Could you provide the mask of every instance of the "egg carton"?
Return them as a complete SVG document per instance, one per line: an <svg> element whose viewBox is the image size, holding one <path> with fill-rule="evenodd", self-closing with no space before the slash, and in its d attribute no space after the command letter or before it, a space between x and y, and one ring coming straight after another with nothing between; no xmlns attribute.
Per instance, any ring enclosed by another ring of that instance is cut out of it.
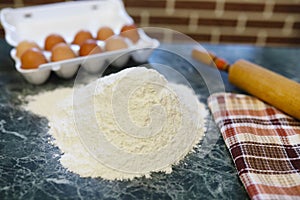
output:
<svg viewBox="0 0 300 200"><path fill-rule="evenodd" d="M71 44L77 32L84 29L89 31L95 36L100 27L107 26L113 29L117 35L124 25L134 23L132 18L126 12L122 0L102 0L100 1L88 1L66 2L19 8L8 8L2 9L0 14L2 26L4 27L6 40L11 46L16 47L22 40L30 40L36 42L40 47L44 47L44 41L47 36L53 33L59 34L65 39L68 44ZM49 61L51 56L50 52L42 51L49 62L41 65L36 69L22 69L20 60L16 55L16 48L12 49L10 53L15 62L15 66L18 72L20 72L28 82L35 84L43 84L49 77L52 70L60 77L65 78L69 78L74 76L81 65L88 71L92 73L97 73L104 69L108 63L112 63L114 66L121 67L125 65L131 56L137 62L146 62L153 50L159 46L159 41L147 36L142 29L138 29L140 37L139 41L133 45L131 42L128 48L114 51L105 52L98 54L83 56L61 61L53 62ZM70 45L71 48L78 56L79 46L75 45ZM98 41L98 45L103 49L104 45L104 41Z"/></svg>

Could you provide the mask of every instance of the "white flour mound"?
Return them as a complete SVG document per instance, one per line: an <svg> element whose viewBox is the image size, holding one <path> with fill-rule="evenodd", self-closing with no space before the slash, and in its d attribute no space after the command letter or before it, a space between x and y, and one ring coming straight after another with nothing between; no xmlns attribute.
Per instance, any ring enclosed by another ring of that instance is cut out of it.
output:
<svg viewBox="0 0 300 200"><path fill-rule="evenodd" d="M100 177L110 180L132 179L143 176L150 177L151 172L161 172L171 173L172 167L185 157L202 138L205 132L204 121L207 112L203 104L199 102L197 97L192 90L185 86L170 83L160 74L155 70L139 67L122 70L118 73L101 78L83 87L74 89L68 88L62 88L36 95L31 97L26 109L48 118L50 129L49 133L54 137L54 144L58 146L63 153L60 160L63 166L83 177Z"/></svg>

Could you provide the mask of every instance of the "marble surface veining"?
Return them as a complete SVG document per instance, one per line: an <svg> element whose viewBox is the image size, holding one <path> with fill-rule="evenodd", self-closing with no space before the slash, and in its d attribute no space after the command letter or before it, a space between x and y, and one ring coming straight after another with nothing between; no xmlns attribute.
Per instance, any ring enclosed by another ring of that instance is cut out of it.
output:
<svg viewBox="0 0 300 200"><path fill-rule="evenodd" d="M47 119L28 112L22 109L20 105L27 102L23 97L62 86L72 86L74 80L62 80L52 74L48 82L41 86L35 86L28 84L14 68L13 62L9 56L10 48L2 38L0 42L0 166L0 199L112 199L209 199L249 199L238 177L229 153L219 132L210 115L206 125L208 129L205 137L198 147L191 153L178 165L174 166L174 170L171 174L153 173L151 179L137 178L132 181L109 181L98 178L82 178L78 175L67 171L59 162L61 153L59 149L49 143L52 139L48 132ZM259 48L248 46L230 46L204 45L208 48L232 62L239 58L245 58L272 69L295 80L300 82L300 66L297 60L300 53L300 49L274 48ZM190 59L187 49L191 47L185 43L180 45L164 45L169 49L175 48L182 52L183 58L179 58L159 49L155 51L149 59L150 63L164 63L175 68L189 81L197 94L201 94L200 100L205 103L209 93L207 87L200 75L190 65L197 65L204 70L212 70ZM240 91L226 81L226 73L220 73L227 91ZM112 68L104 73L107 74L117 70ZM131 60L128 65L136 65Z"/></svg>

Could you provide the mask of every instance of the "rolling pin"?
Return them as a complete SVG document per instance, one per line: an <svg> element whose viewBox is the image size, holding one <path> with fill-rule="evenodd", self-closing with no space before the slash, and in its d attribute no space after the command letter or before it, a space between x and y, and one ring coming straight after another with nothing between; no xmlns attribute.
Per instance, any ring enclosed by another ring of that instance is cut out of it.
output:
<svg viewBox="0 0 300 200"><path fill-rule="evenodd" d="M202 62L208 65L212 65L217 66L218 70L228 71L228 76L229 82L252 95L258 98L275 107L289 115L299 120L300 120L300 84L281 75L255 64L248 61L242 59L238 60L231 65L224 60L216 56L212 53L202 50L203 49L194 48L192 52L192 57L197 60Z"/></svg>

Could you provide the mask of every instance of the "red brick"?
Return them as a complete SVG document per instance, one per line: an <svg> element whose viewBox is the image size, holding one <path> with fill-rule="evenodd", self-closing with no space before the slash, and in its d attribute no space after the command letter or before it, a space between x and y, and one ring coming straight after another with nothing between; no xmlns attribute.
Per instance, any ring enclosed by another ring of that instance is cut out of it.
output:
<svg viewBox="0 0 300 200"><path fill-rule="evenodd" d="M207 42L211 40L211 35L207 34L198 34L195 33L191 34L187 34L187 35L197 41L207 41Z"/></svg>
<svg viewBox="0 0 300 200"><path fill-rule="evenodd" d="M6 0L2 2L1 1L0 5L3 4L7 5L8 4L12 4L13 5L14 4L14 0Z"/></svg>
<svg viewBox="0 0 300 200"><path fill-rule="evenodd" d="M229 43L227 42L234 43L255 43L257 39L257 37L255 36L249 36L235 35L237 36L229 35L221 35L220 37L220 41L223 42Z"/></svg>
<svg viewBox="0 0 300 200"><path fill-rule="evenodd" d="M189 19L188 18L174 17L150 17L149 19L149 23L152 24L180 24L187 25L189 23Z"/></svg>
<svg viewBox="0 0 300 200"><path fill-rule="evenodd" d="M176 1L175 4L175 8L178 9L190 9L207 10L214 10L216 5L216 3L211 1L202 1L198 2L188 1Z"/></svg>
<svg viewBox="0 0 300 200"><path fill-rule="evenodd" d="M13 0L11 0L4 2L0 2L0 9L10 7L14 7L14 3Z"/></svg>
<svg viewBox="0 0 300 200"><path fill-rule="evenodd" d="M295 22L293 26L294 29L300 29L300 20L299 22Z"/></svg>
<svg viewBox="0 0 300 200"><path fill-rule="evenodd" d="M65 2L65 0L23 0L23 1L26 7L26 5L32 5L45 4L54 3L61 2Z"/></svg>
<svg viewBox="0 0 300 200"><path fill-rule="evenodd" d="M0 28L0 38L4 38L4 34L5 36L4 31L4 30L1 26Z"/></svg>
<svg viewBox="0 0 300 200"><path fill-rule="evenodd" d="M134 20L135 24L140 24L141 22L141 17L139 16L132 16L130 17Z"/></svg>
<svg viewBox="0 0 300 200"><path fill-rule="evenodd" d="M165 8L166 6L166 0L123 0L125 7L144 7L148 8L150 7L161 8Z"/></svg>
<svg viewBox="0 0 300 200"><path fill-rule="evenodd" d="M290 38L284 37L268 37L266 41L266 43L271 43L286 44L295 44L299 45L300 43L300 37L294 37Z"/></svg>
<svg viewBox="0 0 300 200"><path fill-rule="evenodd" d="M284 22L274 21L265 21L253 20L249 20L251 21L247 21L246 26L249 27L256 27L265 28L263 27L268 28L282 28L284 26Z"/></svg>
<svg viewBox="0 0 300 200"><path fill-rule="evenodd" d="M224 26L235 27L237 24L237 20L223 19L202 19L202 18L198 20L198 25L215 26Z"/></svg>
<svg viewBox="0 0 300 200"><path fill-rule="evenodd" d="M287 4L275 4L273 12L274 10L274 12L289 13L300 13L300 4L295 5Z"/></svg>
<svg viewBox="0 0 300 200"><path fill-rule="evenodd" d="M225 10L236 11L255 11L259 12L264 11L265 4L261 3L237 3L227 2L229 3L225 3Z"/></svg>

